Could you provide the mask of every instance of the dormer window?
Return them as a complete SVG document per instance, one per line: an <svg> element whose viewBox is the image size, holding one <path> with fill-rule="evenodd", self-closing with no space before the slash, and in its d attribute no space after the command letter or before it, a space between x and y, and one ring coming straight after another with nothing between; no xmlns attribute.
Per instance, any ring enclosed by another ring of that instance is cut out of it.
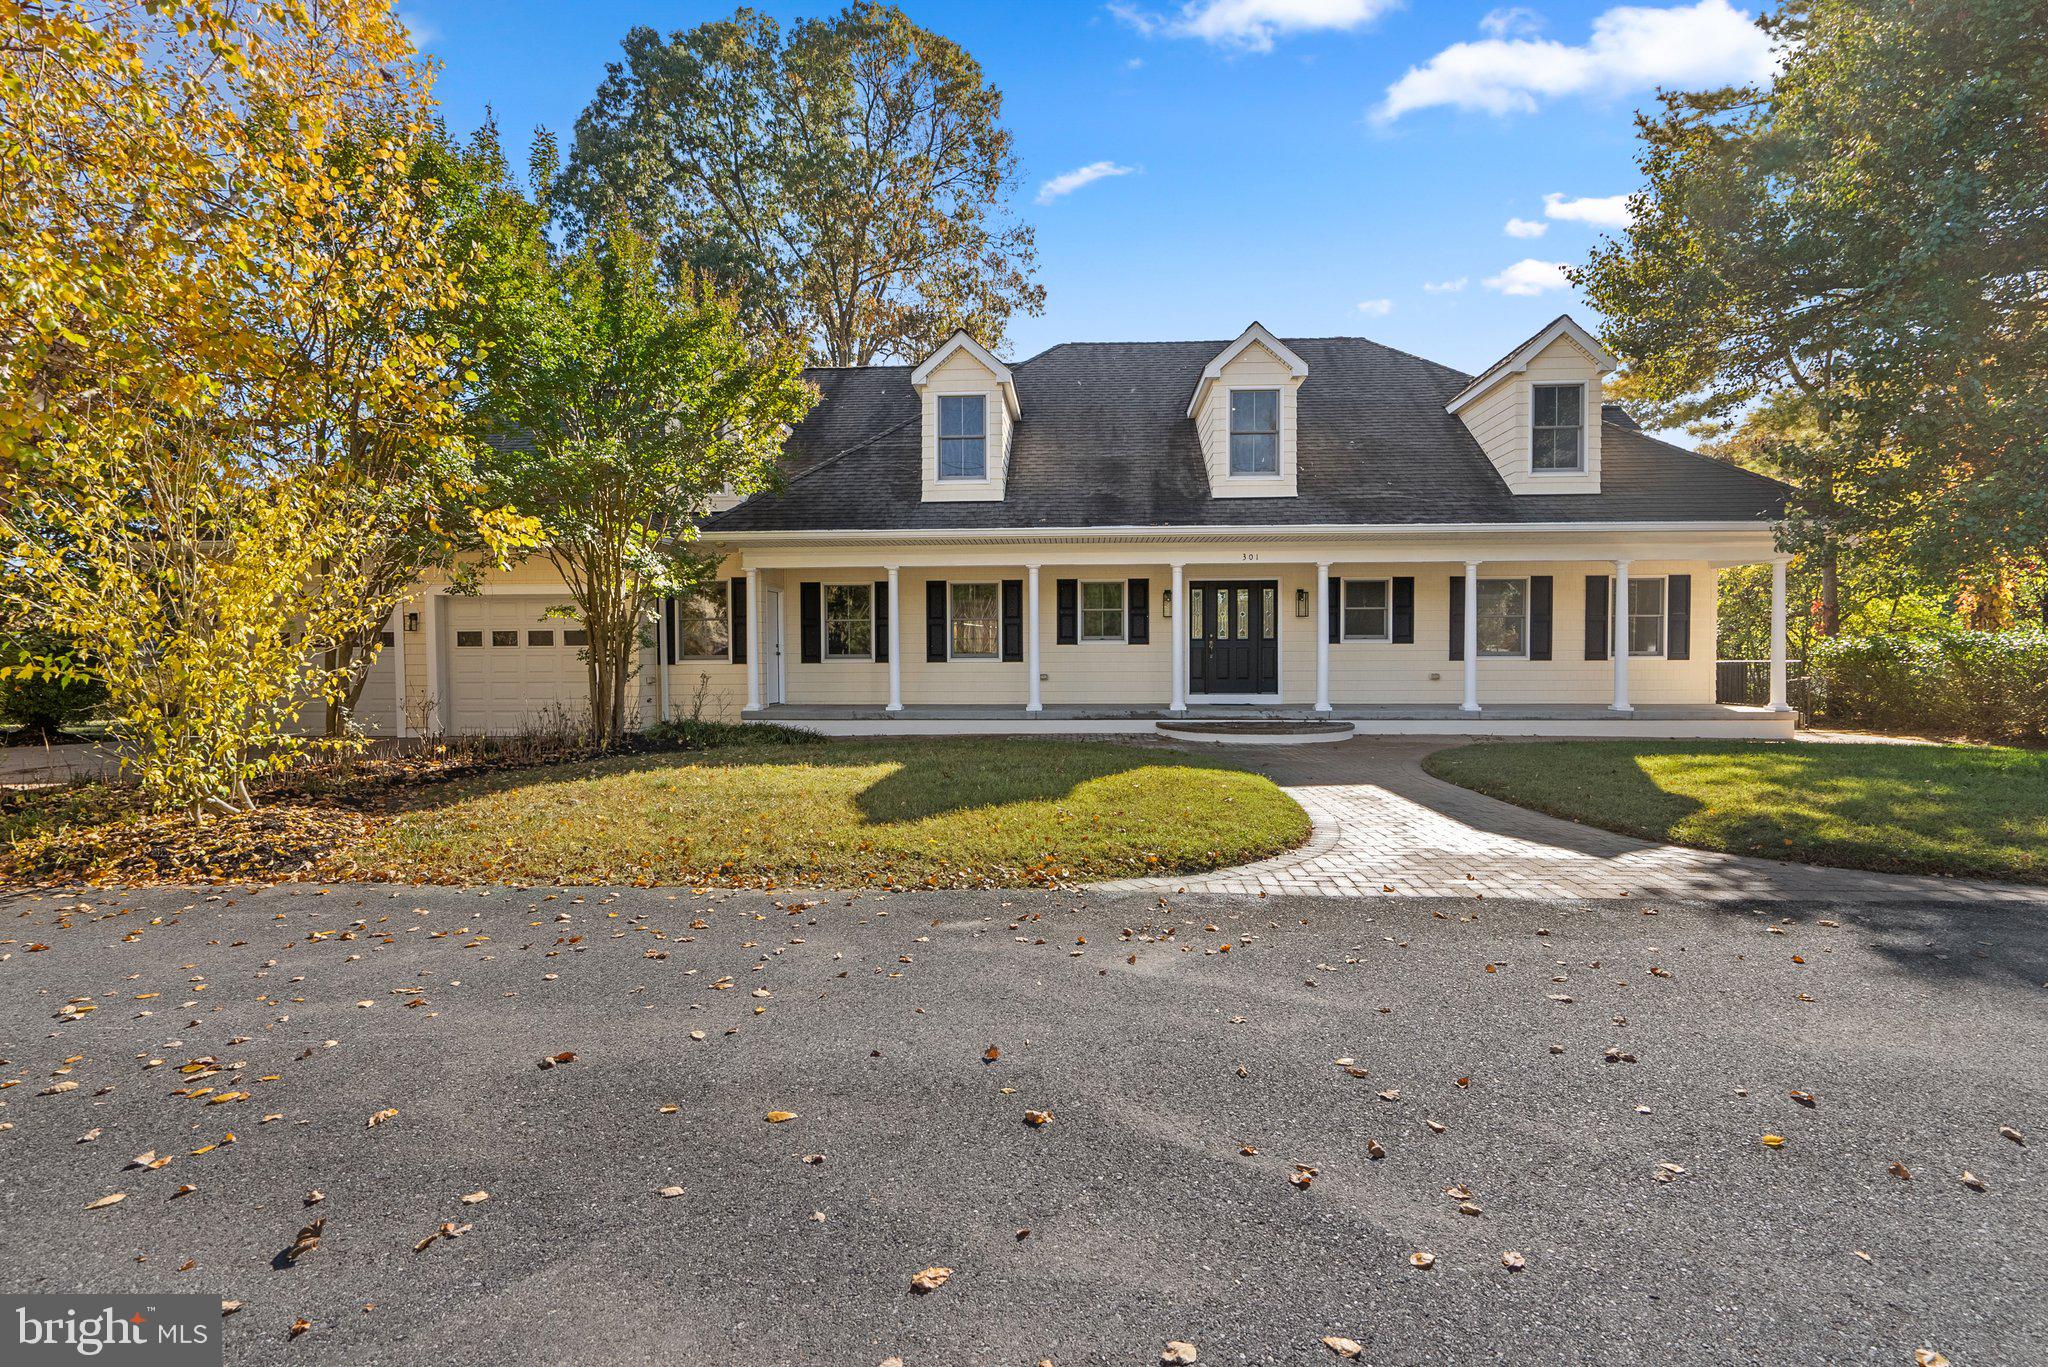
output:
<svg viewBox="0 0 2048 1367"><path fill-rule="evenodd" d="M942 395L938 397L939 429L939 478L943 480L982 480L987 478L986 395Z"/></svg>
<svg viewBox="0 0 2048 1367"><path fill-rule="evenodd" d="M1532 386L1532 467L1533 471L1578 473L1584 470L1584 386L1577 384L1539 384Z"/></svg>
<svg viewBox="0 0 2048 1367"><path fill-rule="evenodd" d="M1254 475L1277 475L1279 471L1279 440L1278 435L1279 391L1274 389L1241 389L1230 392L1230 435L1229 468L1231 476Z"/></svg>

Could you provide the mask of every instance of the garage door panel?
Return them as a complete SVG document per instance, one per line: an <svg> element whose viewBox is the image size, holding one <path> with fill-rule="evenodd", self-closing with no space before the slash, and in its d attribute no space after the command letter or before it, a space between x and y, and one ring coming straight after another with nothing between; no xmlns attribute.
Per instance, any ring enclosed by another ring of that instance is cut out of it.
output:
<svg viewBox="0 0 2048 1367"><path fill-rule="evenodd" d="M588 717L586 666L573 636L580 634L575 621L547 615L561 600L551 597L494 595L476 599L448 599L449 723L457 734L513 734L553 726L559 719L580 726Z"/></svg>

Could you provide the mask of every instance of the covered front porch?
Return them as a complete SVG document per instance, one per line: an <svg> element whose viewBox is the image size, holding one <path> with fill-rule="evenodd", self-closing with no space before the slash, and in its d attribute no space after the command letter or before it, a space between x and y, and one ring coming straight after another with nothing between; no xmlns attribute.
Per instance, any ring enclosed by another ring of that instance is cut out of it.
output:
<svg viewBox="0 0 2048 1367"><path fill-rule="evenodd" d="M1766 707L1684 703L1645 703L1624 714L1597 703L1495 704L1475 714L1456 704L1336 704L1323 711L1312 705L1217 704L1193 713L1162 707L1046 704L1028 715L1013 706L981 704L907 704L896 710L874 706L788 703L746 710L743 720L789 724L838 736L889 735L1036 734L1162 735L1180 739L1285 743L1292 737L1339 740L1355 735L1509 736L1633 739L1791 739L1795 714ZM1298 730L1241 730L1234 736L1223 728L1230 723L1296 723Z"/></svg>

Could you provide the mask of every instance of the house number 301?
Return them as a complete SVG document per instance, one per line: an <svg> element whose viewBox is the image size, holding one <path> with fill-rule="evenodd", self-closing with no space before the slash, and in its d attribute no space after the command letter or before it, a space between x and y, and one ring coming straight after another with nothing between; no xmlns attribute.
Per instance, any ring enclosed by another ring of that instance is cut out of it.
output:
<svg viewBox="0 0 2048 1367"><path fill-rule="evenodd" d="M1256 562L1259 558L1259 554L1255 552L1246 552L1241 554L1243 562Z"/></svg>

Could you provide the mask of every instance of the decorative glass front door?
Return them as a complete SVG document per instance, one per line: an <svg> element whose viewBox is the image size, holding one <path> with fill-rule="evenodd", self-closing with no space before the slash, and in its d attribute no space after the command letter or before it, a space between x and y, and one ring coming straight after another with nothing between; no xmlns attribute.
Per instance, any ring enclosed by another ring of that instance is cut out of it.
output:
<svg viewBox="0 0 2048 1367"><path fill-rule="evenodd" d="M1188 615L1189 683L1191 693L1219 695L1269 694L1278 692L1277 633L1277 584L1273 581L1192 582Z"/></svg>

